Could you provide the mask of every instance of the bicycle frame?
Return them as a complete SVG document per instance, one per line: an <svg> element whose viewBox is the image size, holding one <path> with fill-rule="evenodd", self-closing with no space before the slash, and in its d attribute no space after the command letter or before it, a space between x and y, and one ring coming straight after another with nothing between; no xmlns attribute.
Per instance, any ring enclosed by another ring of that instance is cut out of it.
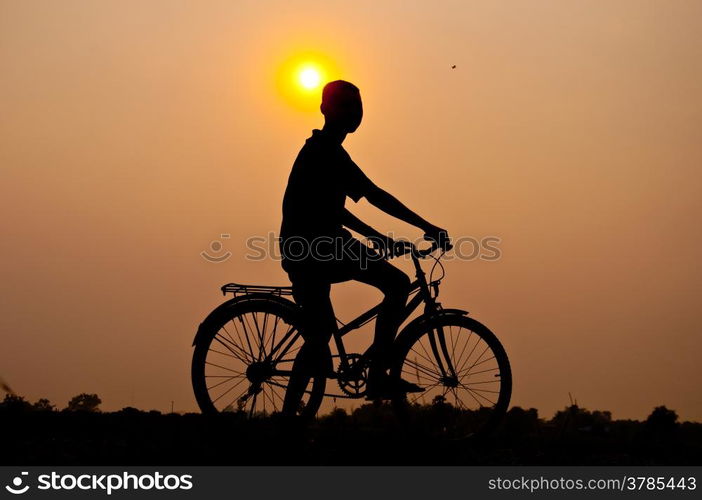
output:
<svg viewBox="0 0 702 500"><path fill-rule="evenodd" d="M417 256L412 253L411 255L415 270L416 279L411 283L409 292L411 297L403 311L400 324L404 323L419 306L424 302L424 313L421 317L431 316L439 311L441 307L437 301L439 281L427 282L425 273ZM383 304L378 304L336 330L333 335L338 354L342 367L349 368L349 359L343 341L344 336L371 321L378 315ZM451 363L442 326L438 325L429 338L431 348L443 377L447 379L456 376L455 370ZM271 358L276 355L279 360L285 355L295 339L289 340L292 336L296 337L301 335L300 331L294 329L287 332L271 350L266 358ZM371 345L361 354L361 358L364 362L369 360L373 346ZM290 370L273 369L275 375L290 376ZM330 374L330 378L338 377L338 373ZM443 359L447 361L447 366L444 365L440 351L443 355ZM281 353L277 352L285 345ZM432 288L435 293L431 293Z"/></svg>
<svg viewBox="0 0 702 500"><path fill-rule="evenodd" d="M439 305L430 291L430 285L438 292L438 282L427 283L425 274L417 257L412 255L413 262L415 266L416 274L416 279L411 284L409 293L411 297L404 309L402 313L400 324L404 323L419 306L423 303L425 304L425 314L430 314L434 312L438 309ZM382 304L378 304L348 323L344 324L334 332L333 336L338 353L342 363L347 366L348 362L347 355L343 341L343 337L347 334L361 327L375 318L380 311ZM366 360L370 355L372 349L372 345L362 353L361 357Z"/></svg>
<svg viewBox="0 0 702 500"><path fill-rule="evenodd" d="M410 285L410 295L417 292L409 301L405 307L400 324L404 323L414 311L418 308L421 303L425 304L423 317L430 316L438 312L441 306L437 301L439 281L427 282L425 273L417 256L410 252L415 269L416 280ZM457 376L449 355L444 332L441 325L436 326L429 338L430 346L443 378L446 380L458 377ZM355 319L338 329L333 335L342 366L348 368L348 359L342 339L348 333L359 328L376 317L380 310L382 304L378 304ZM372 344L361 355L362 360L368 360L373 348ZM443 354L443 359L447 362L445 367L438 350ZM433 296L431 292L432 288L435 292Z"/></svg>

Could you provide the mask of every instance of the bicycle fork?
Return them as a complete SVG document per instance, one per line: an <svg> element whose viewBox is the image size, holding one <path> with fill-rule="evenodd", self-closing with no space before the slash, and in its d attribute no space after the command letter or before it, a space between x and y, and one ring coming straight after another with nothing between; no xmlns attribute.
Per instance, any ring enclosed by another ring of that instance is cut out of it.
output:
<svg viewBox="0 0 702 500"><path fill-rule="evenodd" d="M442 325L437 325L436 328L431 328L428 334L430 346L432 353L435 358L441 374L440 380L446 387L457 387L459 382L457 374L448 351L444 329ZM426 280L426 275L421 266L418 259L412 255L416 271L416 277L419 281L421 293L425 296L425 313L431 318L441 307L432 295ZM436 293L438 296L438 285L434 284ZM442 355L446 363L442 362Z"/></svg>
<svg viewBox="0 0 702 500"><path fill-rule="evenodd" d="M435 358L441 374L441 382L448 387L457 387L459 382L457 374L447 348L446 338L443 327L439 325L435 328L432 328L428 334L431 351ZM446 363L446 367L439 352L439 351L440 350ZM438 339L438 347L437 344L437 337Z"/></svg>

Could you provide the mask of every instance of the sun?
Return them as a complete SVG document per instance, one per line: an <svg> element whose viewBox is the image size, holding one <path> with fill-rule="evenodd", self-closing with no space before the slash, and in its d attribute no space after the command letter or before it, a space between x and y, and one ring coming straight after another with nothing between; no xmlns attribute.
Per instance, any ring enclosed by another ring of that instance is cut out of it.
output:
<svg viewBox="0 0 702 500"><path fill-rule="evenodd" d="M281 60L275 66L274 81L277 89L277 93L287 104L300 111L318 114L323 86L330 81L341 78L343 74L336 60L328 55L317 51L307 50L305 51L296 51Z"/></svg>
<svg viewBox="0 0 702 500"><path fill-rule="evenodd" d="M322 81L322 76L320 71L317 67L306 65L299 69L298 76L298 82L304 89L308 90L312 90L317 89L320 85Z"/></svg>

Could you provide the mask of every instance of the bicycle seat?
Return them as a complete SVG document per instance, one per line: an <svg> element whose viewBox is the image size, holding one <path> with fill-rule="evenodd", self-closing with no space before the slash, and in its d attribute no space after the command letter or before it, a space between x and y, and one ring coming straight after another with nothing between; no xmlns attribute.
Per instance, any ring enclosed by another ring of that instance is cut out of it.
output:
<svg viewBox="0 0 702 500"><path fill-rule="evenodd" d="M251 294L256 293L271 294L280 296L285 295L292 295L292 286L278 286L256 285L250 285L234 283L229 283L222 286L221 289L223 294L230 293L234 295L243 294Z"/></svg>

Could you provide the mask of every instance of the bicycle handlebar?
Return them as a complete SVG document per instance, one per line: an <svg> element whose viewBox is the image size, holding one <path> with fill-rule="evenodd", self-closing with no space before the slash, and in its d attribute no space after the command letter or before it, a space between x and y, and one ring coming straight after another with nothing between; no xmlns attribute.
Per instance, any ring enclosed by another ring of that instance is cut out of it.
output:
<svg viewBox="0 0 702 500"><path fill-rule="evenodd" d="M414 250L416 253L418 257L425 258L429 256L432 253L439 248L438 242L434 241L433 241L429 247L422 249L420 249L415 246Z"/></svg>
<svg viewBox="0 0 702 500"><path fill-rule="evenodd" d="M422 249L417 248L417 246L409 242L405 242L405 245L400 253L394 255L395 257L403 255L409 253L411 253L418 258L422 259L427 257L435 251L441 247L446 251L450 250L454 246L447 242L443 245L440 245L439 242L434 240L430 246L426 248Z"/></svg>

